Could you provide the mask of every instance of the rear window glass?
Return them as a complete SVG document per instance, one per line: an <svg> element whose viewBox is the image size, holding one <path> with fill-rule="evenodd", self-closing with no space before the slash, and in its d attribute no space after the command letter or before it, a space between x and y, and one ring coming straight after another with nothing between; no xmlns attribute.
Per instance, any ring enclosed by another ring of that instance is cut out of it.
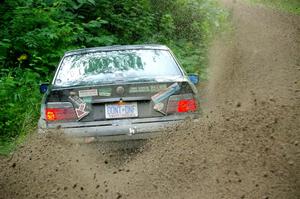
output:
<svg viewBox="0 0 300 199"><path fill-rule="evenodd" d="M122 51L117 51L95 52L83 54L67 56L63 60L54 83L55 86L61 87L81 85L90 85L102 83L113 83L117 81L123 81L127 82L134 81L140 81L155 80L159 78L166 78L170 77L174 78L183 76L178 66L169 51L165 50L120 50Z"/></svg>

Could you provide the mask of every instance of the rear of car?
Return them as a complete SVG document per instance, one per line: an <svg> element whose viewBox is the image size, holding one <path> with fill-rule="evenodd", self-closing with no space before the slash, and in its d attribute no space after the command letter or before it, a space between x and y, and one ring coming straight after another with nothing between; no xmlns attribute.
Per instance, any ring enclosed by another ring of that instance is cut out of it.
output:
<svg viewBox="0 0 300 199"><path fill-rule="evenodd" d="M159 45L147 45L143 46L134 45L130 46L117 46L77 50L66 53L60 63L52 83L48 88L43 98L39 123L39 131L43 132L52 129L59 128L67 135L74 137L94 137L107 140L143 139L155 136L168 127L181 122L188 117L195 118L199 113L199 106L196 89L176 60L173 54L167 47Z"/></svg>

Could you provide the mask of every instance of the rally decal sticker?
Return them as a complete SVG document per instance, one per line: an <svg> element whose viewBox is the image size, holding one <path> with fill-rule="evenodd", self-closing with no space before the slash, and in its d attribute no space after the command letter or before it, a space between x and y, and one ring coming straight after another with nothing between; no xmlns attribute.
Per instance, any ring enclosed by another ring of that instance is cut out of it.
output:
<svg viewBox="0 0 300 199"><path fill-rule="evenodd" d="M77 113L78 120L79 120L88 115L89 113L90 112L86 110L87 108L86 104L82 99L77 96L69 96L69 99L78 107L75 109L76 115Z"/></svg>
<svg viewBox="0 0 300 199"><path fill-rule="evenodd" d="M156 94L151 97L152 101L156 104L166 99L171 95L178 91L179 89L180 91L180 87L178 83L175 83L171 85L170 86L163 90L162 90Z"/></svg>
<svg viewBox="0 0 300 199"><path fill-rule="evenodd" d="M90 89L88 90L79 90L79 97L85 97L98 96L98 90L96 89Z"/></svg>
<svg viewBox="0 0 300 199"><path fill-rule="evenodd" d="M103 96L106 97L111 96L112 90L111 88L102 88L98 89L99 96Z"/></svg>

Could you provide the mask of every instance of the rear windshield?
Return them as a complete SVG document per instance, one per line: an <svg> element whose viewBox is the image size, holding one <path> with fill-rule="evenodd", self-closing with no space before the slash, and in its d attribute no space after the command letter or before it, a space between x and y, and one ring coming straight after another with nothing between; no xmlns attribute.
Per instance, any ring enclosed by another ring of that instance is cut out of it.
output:
<svg viewBox="0 0 300 199"><path fill-rule="evenodd" d="M134 81L149 81L171 77L174 78L183 76L178 66L169 51L165 50L146 50L127 50L115 51L95 52L64 57L55 80L54 81L54 85L58 87L63 87L81 85L89 85L105 83L113 83L117 81L123 81L127 82Z"/></svg>

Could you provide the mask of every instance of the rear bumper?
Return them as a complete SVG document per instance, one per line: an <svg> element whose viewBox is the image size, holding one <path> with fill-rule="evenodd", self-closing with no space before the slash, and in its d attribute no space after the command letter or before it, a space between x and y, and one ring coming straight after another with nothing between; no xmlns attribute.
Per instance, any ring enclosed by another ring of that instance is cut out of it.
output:
<svg viewBox="0 0 300 199"><path fill-rule="evenodd" d="M191 115L171 116L156 118L135 119L127 120L120 120L106 121L96 122L82 123L80 124L76 123L48 124L45 129L40 125L41 121L39 123L39 132L41 133L49 131L59 127L60 129L65 135L76 138L94 138L98 140L109 141L127 140L140 139L146 139L158 136L160 134L165 130L178 124L183 122L186 118L197 118L199 117L195 114Z"/></svg>

